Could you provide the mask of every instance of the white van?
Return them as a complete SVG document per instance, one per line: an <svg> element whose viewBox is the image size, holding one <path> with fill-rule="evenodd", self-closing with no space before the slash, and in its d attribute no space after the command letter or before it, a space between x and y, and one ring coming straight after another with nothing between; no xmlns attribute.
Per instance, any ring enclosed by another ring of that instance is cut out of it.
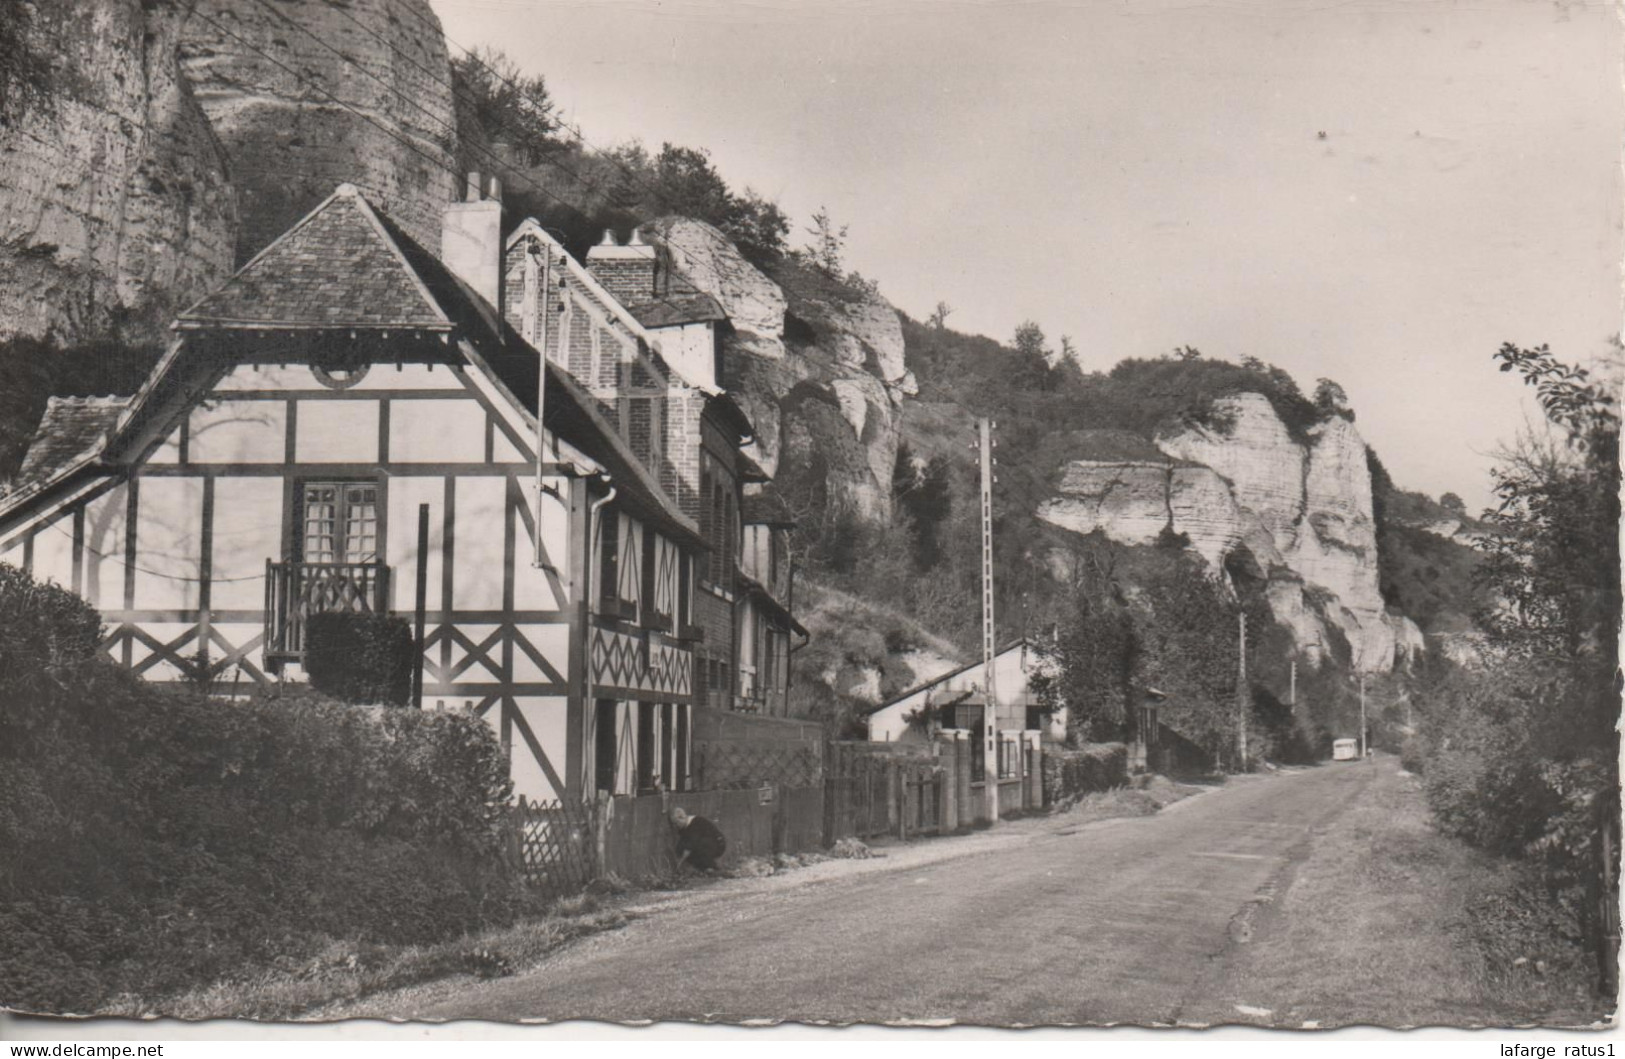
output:
<svg viewBox="0 0 1625 1059"><path fill-rule="evenodd" d="M1333 759L1337 761L1354 760L1358 759L1358 740L1351 739L1338 739L1333 741Z"/></svg>

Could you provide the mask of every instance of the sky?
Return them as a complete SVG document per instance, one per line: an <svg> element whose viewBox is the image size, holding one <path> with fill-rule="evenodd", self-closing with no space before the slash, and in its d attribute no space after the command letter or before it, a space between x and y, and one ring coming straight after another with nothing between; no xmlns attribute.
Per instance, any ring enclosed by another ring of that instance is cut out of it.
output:
<svg viewBox="0 0 1625 1059"><path fill-rule="evenodd" d="M634 139L707 148L728 182L774 199L797 221L794 243L820 206L848 228L847 265L876 280L892 303L919 319L946 301L952 327L1008 340L1020 321L1036 320L1052 340L1071 335L1086 371L1188 345L1225 360L1253 355L1291 371L1307 393L1325 375L1347 390L1361 429L1400 486L1487 503L1492 457L1539 409L1490 359L1501 343L1549 344L1561 359L1588 362L1621 330L1621 128L1625 128L1620 17L1608 4L1544 0L1067 0L725 2L701 0L431 0L453 48L491 45L546 82L568 119L597 147Z"/></svg>

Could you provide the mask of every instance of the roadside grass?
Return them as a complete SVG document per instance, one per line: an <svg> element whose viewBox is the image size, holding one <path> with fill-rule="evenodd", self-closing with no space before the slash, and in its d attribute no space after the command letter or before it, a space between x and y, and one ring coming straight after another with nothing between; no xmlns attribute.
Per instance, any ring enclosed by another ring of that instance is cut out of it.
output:
<svg viewBox="0 0 1625 1059"><path fill-rule="evenodd" d="M235 1018L273 1021L297 1018L327 1006L355 1000L374 994L458 975L486 978L504 977L527 969L555 950L579 938L625 925L637 916L619 909L603 907L601 895L588 893L560 900L549 915L431 945L375 945L332 939L309 959L283 961L279 966L239 978L224 979L169 998L155 1000L130 996L119 997L96 1014L125 1017L165 1016L188 1020Z"/></svg>
<svg viewBox="0 0 1625 1059"><path fill-rule="evenodd" d="M284 956L275 966L209 983L166 998L120 995L95 1013L105 1016L130 1017L166 1016L187 1020L236 1018L267 1021L348 1017L356 1003L371 997L464 976L490 979L523 973L559 949L584 937L619 928L641 916L613 898L637 893L683 891L707 881L706 875L668 873L629 881L613 875L597 880L589 892L562 899L544 916L430 945L381 945L330 938L299 955ZM1139 786L1090 793L1045 815L1049 820L1063 814L1069 825L1114 818L1147 816L1206 787L1155 776ZM857 839L843 839L828 851L745 858L708 878L747 879L779 874L825 862L887 856Z"/></svg>
<svg viewBox="0 0 1625 1059"><path fill-rule="evenodd" d="M1052 817L1064 815L1068 823L1087 823L1104 819L1153 815L1169 805L1206 790L1208 786L1176 781L1155 774L1138 786L1120 787L1089 793L1062 801L1049 812Z"/></svg>
<svg viewBox="0 0 1625 1059"><path fill-rule="evenodd" d="M1313 1028L1365 1023L1388 1026L1585 1026L1605 1017L1608 1009L1592 995L1586 959L1540 902L1520 866L1486 856L1435 831L1418 782L1388 757L1364 766L1373 769L1371 780L1335 824L1308 840L1307 857L1262 891L1242 942L1233 943L1215 969L1210 1002L1184 1014L1189 1020Z"/></svg>

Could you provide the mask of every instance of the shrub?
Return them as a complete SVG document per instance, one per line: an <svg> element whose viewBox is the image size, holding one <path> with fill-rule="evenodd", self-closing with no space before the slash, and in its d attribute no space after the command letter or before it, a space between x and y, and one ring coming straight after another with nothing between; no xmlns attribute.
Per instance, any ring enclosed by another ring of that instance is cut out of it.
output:
<svg viewBox="0 0 1625 1059"><path fill-rule="evenodd" d="M504 806L511 790L502 751L487 723L468 713L369 708L341 704L306 689L282 689L237 703L208 698L192 688L152 685L94 657L96 615L77 600L9 568L0 567L0 725L0 941L0 1001L29 1010L89 1012L125 991L151 999L212 979L307 958L331 937L374 943L424 943L515 917L533 905L505 860Z"/></svg>
<svg viewBox="0 0 1625 1059"><path fill-rule="evenodd" d="M314 688L348 703L406 705L410 698L415 646L410 626L402 619L379 614L347 612L313 614L307 621L305 667Z"/></svg>
<svg viewBox="0 0 1625 1059"><path fill-rule="evenodd" d="M1128 785L1127 748L1123 743L1088 744L1080 749L1063 749L1046 746L1043 755L1042 775L1044 804L1051 805L1089 793Z"/></svg>

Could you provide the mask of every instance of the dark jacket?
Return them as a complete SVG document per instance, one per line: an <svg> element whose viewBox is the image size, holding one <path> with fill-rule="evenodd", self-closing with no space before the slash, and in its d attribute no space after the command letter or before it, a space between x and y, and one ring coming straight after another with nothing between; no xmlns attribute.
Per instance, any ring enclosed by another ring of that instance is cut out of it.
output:
<svg viewBox="0 0 1625 1059"><path fill-rule="evenodd" d="M677 833L677 847L679 854L687 852L689 863L702 870L708 870L714 867L724 854L726 847L726 839L713 822L703 816L695 816Z"/></svg>

